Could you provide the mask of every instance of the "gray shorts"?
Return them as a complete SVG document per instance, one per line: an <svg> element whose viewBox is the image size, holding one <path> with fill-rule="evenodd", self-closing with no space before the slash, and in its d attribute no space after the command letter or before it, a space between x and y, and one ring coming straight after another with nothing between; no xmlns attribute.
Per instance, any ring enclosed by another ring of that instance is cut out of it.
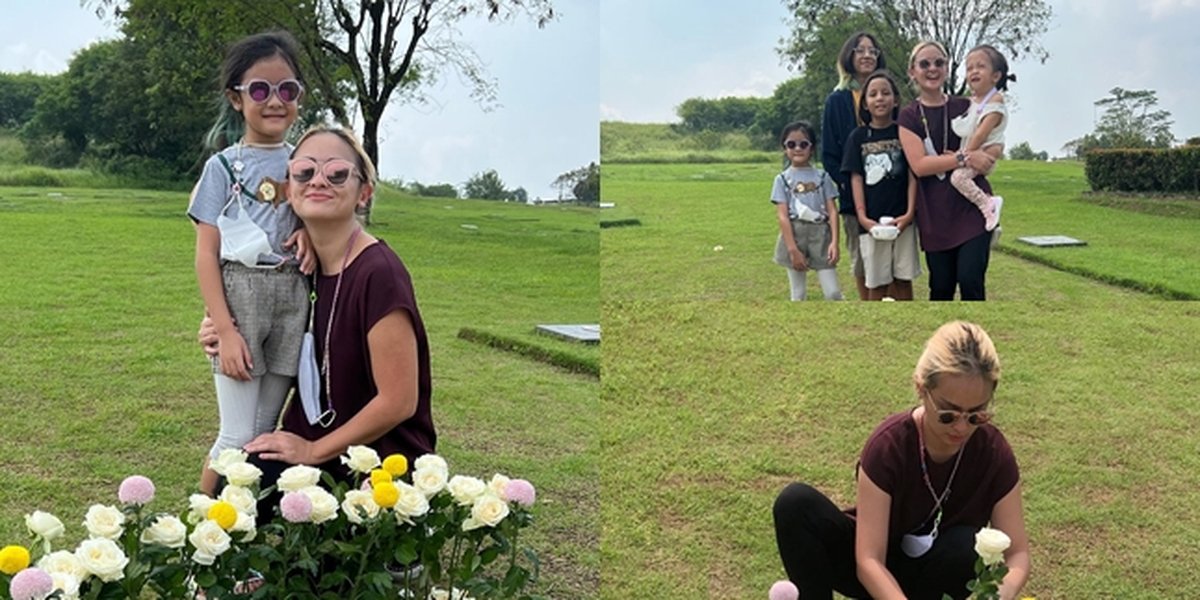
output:
<svg viewBox="0 0 1200 600"><path fill-rule="evenodd" d="M841 214L842 219L847 248L852 264L852 272L855 277L864 277L865 271L863 259L860 247L860 240L859 235L864 233L856 215L852 214Z"/></svg>
<svg viewBox="0 0 1200 600"><path fill-rule="evenodd" d="M829 223L814 223L797 220L791 220L792 232L798 248L805 257L810 269L819 270L833 268L827 261L827 253L832 237ZM781 232L778 237L773 259L775 263L785 267L791 268L791 261Z"/></svg>
<svg viewBox="0 0 1200 600"><path fill-rule="evenodd" d="M221 267L226 302L240 332L250 350L253 365L252 376L260 377L268 372L289 377L296 377L302 336L307 327L309 306L309 283L293 263L277 269L250 268L235 262L224 262ZM219 358L213 358L213 373L221 373Z"/></svg>

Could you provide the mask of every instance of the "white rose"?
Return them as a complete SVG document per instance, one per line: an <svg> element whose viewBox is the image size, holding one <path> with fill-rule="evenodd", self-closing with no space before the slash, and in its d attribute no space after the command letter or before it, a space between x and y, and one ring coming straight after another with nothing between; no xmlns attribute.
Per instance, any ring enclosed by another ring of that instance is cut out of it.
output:
<svg viewBox="0 0 1200 600"><path fill-rule="evenodd" d="M215 559L230 548L231 538L215 521L205 520L198 525L188 539L196 549L192 557L195 562L202 565L212 565Z"/></svg>
<svg viewBox="0 0 1200 600"><path fill-rule="evenodd" d="M43 556L37 563L37 567L50 574L61 573L74 576L77 580L81 581L90 574L84 567L77 556L73 553L65 550L60 550Z"/></svg>
<svg viewBox="0 0 1200 600"><path fill-rule="evenodd" d="M305 465L295 465L283 471L277 481L278 490L286 492L293 491L298 491L304 488L316 485L320 479L321 472L319 469Z"/></svg>
<svg viewBox="0 0 1200 600"><path fill-rule="evenodd" d="M63 523L56 517L49 513L41 511L34 511L33 513L25 516L25 523L30 533L41 538L47 542L61 536L65 530Z"/></svg>
<svg viewBox="0 0 1200 600"><path fill-rule="evenodd" d="M207 519L208 510L218 501L204 494L192 494L189 498L189 504L190 510L187 519L190 524L195 525Z"/></svg>
<svg viewBox="0 0 1200 600"><path fill-rule="evenodd" d="M381 466L381 461L377 452L369 447L360 445L350 446L347 450L347 454L341 457L341 463L348 466L353 471L362 474L369 474L371 470Z"/></svg>
<svg viewBox="0 0 1200 600"><path fill-rule="evenodd" d="M362 514L365 512L365 518L373 518L377 516L380 511L379 505L374 501L372 492L360 490L347 491L341 506L342 510L347 516L350 522L357 524L361 524L365 520Z"/></svg>
<svg viewBox="0 0 1200 600"><path fill-rule="evenodd" d="M310 500L312 505L312 511L309 520L312 523L321 523L334 519L337 515L338 503L336 497L318 486L313 485L303 488L297 491L305 494Z"/></svg>
<svg viewBox="0 0 1200 600"><path fill-rule="evenodd" d="M257 467L250 463L242 462L229 465L225 474L229 484L242 487L248 487L258 484L263 472Z"/></svg>
<svg viewBox="0 0 1200 600"><path fill-rule="evenodd" d="M1004 551L1008 549L1012 540L1000 530L984 527L976 535L975 550L986 565L992 565L1004 561Z"/></svg>
<svg viewBox="0 0 1200 600"><path fill-rule="evenodd" d="M252 516L257 516L257 499L253 492L246 488L234 485L228 485L222 491L220 495L220 499L229 503L235 507L239 513L245 513Z"/></svg>
<svg viewBox="0 0 1200 600"><path fill-rule="evenodd" d="M488 486L480 479L466 476L456 475L449 480L447 488L455 500L459 505L465 506L473 504L475 500L487 490Z"/></svg>
<svg viewBox="0 0 1200 600"><path fill-rule="evenodd" d="M475 600L470 596L465 591L455 587L452 594L444 589L434 587L430 593L429 600Z"/></svg>
<svg viewBox="0 0 1200 600"><path fill-rule="evenodd" d="M428 498L434 496L446 487L448 474L447 471L434 468L416 469L413 474L413 484L419 490Z"/></svg>
<svg viewBox="0 0 1200 600"><path fill-rule="evenodd" d="M180 548L184 546L187 533L186 526L177 518L171 515L159 515L152 524L143 531L140 537L140 542L144 544L154 544L171 548Z"/></svg>
<svg viewBox="0 0 1200 600"><path fill-rule="evenodd" d="M509 514L509 504L499 497L489 493L482 496L472 506L471 516L464 521L463 530L468 531L484 526L495 527Z"/></svg>
<svg viewBox="0 0 1200 600"><path fill-rule="evenodd" d="M221 450L217 458L211 461L209 466L212 470L220 475L227 476L229 467L235 464L245 463L247 459L247 454L242 450L235 448L228 448Z"/></svg>
<svg viewBox="0 0 1200 600"><path fill-rule="evenodd" d="M497 473L493 477L488 484L489 491L502 499L505 496L504 491L506 487L511 480L510 478L504 475Z"/></svg>
<svg viewBox="0 0 1200 600"><path fill-rule="evenodd" d="M48 572L53 582L55 589L61 591L60 600L77 600L80 586L82 578L70 573L62 572Z"/></svg>
<svg viewBox="0 0 1200 600"><path fill-rule="evenodd" d="M426 470L433 469L448 473L448 466L445 460L441 457L435 454L425 454L415 460L413 464L414 470Z"/></svg>
<svg viewBox="0 0 1200 600"><path fill-rule="evenodd" d="M110 539L101 538L84 540L75 551L76 556L85 570L106 582L118 581L123 578L123 571L129 560L119 546Z"/></svg>
<svg viewBox="0 0 1200 600"><path fill-rule="evenodd" d="M252 541L257 536L256 522L255 517L243 512L238 511L238 516L234 525L229 531L232 533L241 533L242 535L238 537L238 541L245 543Z"/></svg>
<svg viewBox="0 0 1200 600"><path fill-rule="evenodd" d="M91 506L86 513L84 524L92 538L102 538L114 540L120 537L124 530L125 516L120 510L110 506L96 504Z"/></svg>
<svg viewBox="0 0 1200 600"><path fill-rule="evenodd" d="M396 481L395 485L399 492L397 503L391 508L396 514L398 523L414 524L411 518L425 515L430 508L425 494L413 486L402 481Z"/></svg>

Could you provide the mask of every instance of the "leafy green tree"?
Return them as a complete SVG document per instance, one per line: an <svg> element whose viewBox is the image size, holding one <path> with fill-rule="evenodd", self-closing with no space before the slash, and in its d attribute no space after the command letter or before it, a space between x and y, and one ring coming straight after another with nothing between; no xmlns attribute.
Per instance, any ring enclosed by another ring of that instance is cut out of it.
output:
<svg viewBox="0 0 1200 600"><path fill-rule="evenodd" d="M703 131L715 131L719 132L745 130L753 126L757 114L766 100L759 98L726 97L718 99L691 98L686 100L675 109L681 120L680 128L686 131L696 132Z"/></svg>
<svg viewBox="0 0 1200 600"><path fill-rule="evenodd" d="M571 190L572 195L580 202L587 204L598 204L600 196L600 168L597 163L591 162L586 166L575 169L559 175L551 184L559 190L560 198L565 195L565 190Z"/></svg>
<svg viewBox="0 0 1200 600"><path fill-rule="evenodd" d="M20 127L33 118L35 103L42 92L50 83L52 76L27 73L0 73L0 127L14 129Z"/></svg>
<svg viewBox="0 0 1200 600"><path fill-rule="evenodd" d="M1009 61L1030 56L1044 63L1049 56L1039 39L1047 30L1052 14L1050 6L1043 0L990 0L981 2L956 0L896 0L888 3L871 0L782 0L791 16L789 37L782 40L781 54L803 68L835 63L810 60L814 41L825 29L848 21L847 17L852 15L854 26L887 38L894 32L901 39L913 41L923 39L939 41L947 47L950 61L948 89L960 95L965 89L965 80L961 81L957 72L969 49L980 43L990 43L1006 55ZM887 54L892 72L903 75L907 67L907 56L912 44L894 45L892 39L881 39L880 44Z"/></svg>
<svg viewBox="0 0 1200 600"><path fill-rule="evenodd" d="M408 187L415 194L419 196L432 197L458 198L458 191L453 185L446 183L430 185L425 185L414 180Z"/></svg>
<svg viewBox="0 0 1200 600"><path fill-rule="evenodd" d="M464 198L499 200L504 200L509 197L509 192L505 187L503 182L495 170L489 170L472 175L463 185L463 194Z"/></svg>
<svg viewBox="0 0 1200 600"><path fill-rule="evenodd" d="M1073 155L1081 157L1092 149L1103 148L1169 148L1175 139L1170 129L1173 124L1169 110L1155 110L1157 103L1156 93L1152 90L1126 90L1116 86L1110 92L1110 96L1094 102L1095 106L1104 108L1104 113L1093 132L1064 144L1064 149Z"/></svg>
<svg viewBox="0 0 1200 600"><path fill-rule="evenodd" d="M1010 160L1033 160L1036 156L1034 152L1027 141L1023 141L1012 147L1008 152Z"/></svg>
<svg viewBox="0 0 1200 600"><path fill-rule="evenodd" d="M528 192L523 187L519 187L509 192L509 199L523 204L528 202Z"/></svg>

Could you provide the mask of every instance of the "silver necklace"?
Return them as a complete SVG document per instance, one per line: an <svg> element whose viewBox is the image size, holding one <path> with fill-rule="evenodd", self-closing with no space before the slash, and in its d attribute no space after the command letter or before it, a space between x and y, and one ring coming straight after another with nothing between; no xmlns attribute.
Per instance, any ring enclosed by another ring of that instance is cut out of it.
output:
<svg viewBox="0 0 1200 600"><path fill-rule="evenodd" d="M323 412L318 422L322 427L327 428L336 420L336 411L333 407L331 392L330 359L331 333L336 311L343 276L346 270L352 249L357 237L362 230L360 227L356 227L350 237L340 270L337 277L328 320L323 343L321 375L325 383L326 400L328 405L327 410Z"/></svg>

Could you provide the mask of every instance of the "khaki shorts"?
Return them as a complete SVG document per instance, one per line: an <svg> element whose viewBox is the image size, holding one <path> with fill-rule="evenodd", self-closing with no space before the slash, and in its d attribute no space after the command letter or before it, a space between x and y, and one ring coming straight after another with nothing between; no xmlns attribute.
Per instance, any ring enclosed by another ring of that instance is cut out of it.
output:
<svg viewBox="0 0 1200 600"><path fill-rule="evenodd" d="M865 233L858 236L863 262L867 288L879 288L890 284L895 280L912 281L921 274L917 238L917 227L913 224L906 228L895 240L885 241L877 240Z"/></svg>
<svg viewBox="0 0 1200 600"><path fill-rule="evenodd" d="M250 268L235 262L225 262L221 267L227 306L236 321L236 326L249 348L253 365L252 376L261 377L268 372L289 377L297 376L301 341L308 322L309 301L308 296L309 288L308 281L293 264L277 269ZM213 357L213 373L221 373L219 358Z"/></svg>
<svg viewBox="0 0 1200 600"><path fill-rule="evenodd" d="M799 249L804 256L810 269L819 270L833 268L827 261L828 249L832 239L829 222L816 223L794 220L791 223L794 238ZM781 233L777 239L774 255L774 262L790 269L792 265Z"/></svg>
<svg viewBox="0 0 1200 600"><path fill-rule="evenodd" d="M865 273L862 255L860 248L859 237L863 232L856 215L850 214L839 215L843 221L843 225L848 253L853 266L852 267L853 274L856 278L863 277Z"/></svg>

